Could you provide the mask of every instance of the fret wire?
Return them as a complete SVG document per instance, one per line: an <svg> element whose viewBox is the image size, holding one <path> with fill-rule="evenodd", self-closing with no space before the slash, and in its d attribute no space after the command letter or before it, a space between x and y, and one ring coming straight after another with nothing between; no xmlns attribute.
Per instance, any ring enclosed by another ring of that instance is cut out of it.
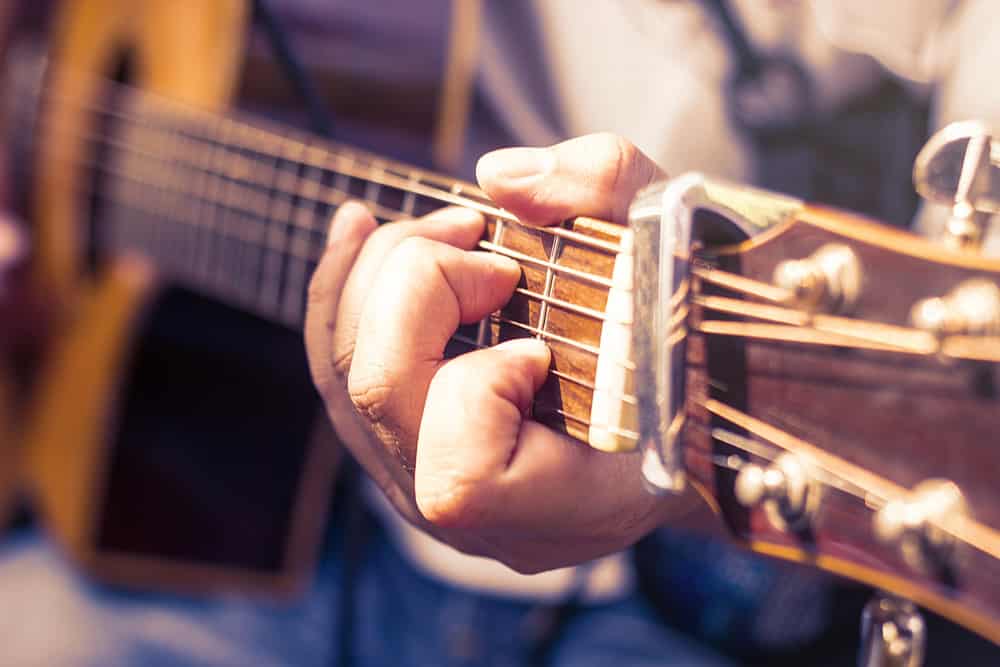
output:
<svg viewBox="0 0 1000 667"><path fill-rule="evenodd" d="M606 314L593 309L539 293L523 288L516 288L515 293L520 294L527 297L561 309L570 312L603 322L608 321L612 321L617 324L629 324L629 322L622 320L609 320Z"/></svg>
<svg viewBox="0 0 1000 667"><path fill-rule="evenodd" d="M552 333L543 331L526 323L511 320L502 316L491 315L491 320L516 327L533 334L539 334L542 339L546 339L562 343L574 348L606 359L610 362L623 367L628 370L635 370L635 364L630 360L612 356L607 352L602 353L600 349L586 343Z"/></svg>
<svg viewBox="0 0 1000 667"><path fill-rule="evenodd" d="M223 233L219 239L220 243L220 257L214 277L216 288L228 288L227 276L231 274L231 267L233 248L233 236L239 233L240 228L233 225L233 210L230 203L243 200L233 190L231 182L220 178L220 185L222 190L223 206L221 210L220 221ZM233 128L233 123L227 119L223 122L222 131L222 141L219 146L220 164L225 164L231 161Z"/></svg>
<svg viewBox="0 0 1000 667"><path fill-rule="evenodd" d="M564 266L552 264L550 261L538 259L516 251L484 241L479 241L478 247L505 255L519 261L555 271L561 273L572 276L586 282L590 282L610 289L613 283L610 279L595 274L591 274Z"/></svg>
<svg viewBox="0 0 1000 667"><path fill-rule="evenodd" d="M536 410L541 407L541 414L551 413L559 415L586 427L596 426L589 421L589 420L565 411L562 409L544 405L540 406L535 405ZM615 435L637 441L639 440L639 434L634 431L606 424L603 424L596 427L599 429Z"/></svg>
<svg viewBox="0 0 1000 667"><path fill-rule="evenodd" d="M246 241L241 244L241 255L236 274L236 282L245 302L251 302L255 300L257 291L254 284L256 269L260 262L259 250L260 245L256 240L261 229L261 222L260 211L265 210L267 202L267 197L265 193L257 193L254 207L255 213L241 216L245 221L244 227L248 237ZM255 173L259 169L261 162L253 161L248 167L249 172ZM237 134L243 133L243 129L237 125Z"/></svg>
<svg viewBox="0 0 1000 667"><path fill-rule="evenodd" d="M405 217L412 218L414 215L414 210L416 194L410 187L404 189L405 192L402 207L402 211ZM408 185L417 182L418 178L416 170L410 170L407 182Z"/></svg>
<svg viewBox="0 0 1000 667"><path fill-rule="evenodd" d="M300 219L300 224L290 230L292 236L291 244L296 247L301 255L307 256L311 247L312 233L318 227L317 222L324 214L321 203L313 199L308 206L297 206L297 214ZM290 284L286 292L294 307L288 307L288 317L304 321L304 315L307 271L306 260L302 258L294 261L291 267ZM311 182L308 178L302 178L303 198ZM306 167L304 173L306 174L315 167Z"/></svg>
<svg viewBox="0 0 1000 667"><path fill-rule="evenodd" d="M490 330L490 324L488 318L483 318L479 323L477 334L477 343L481 346L485 343ZM491 243L495 246L501 246L504 224L503 220L496 218L494 221L494 230Z"/></svg>
<svg viewBox="0 0 1000 667"><path fill-rule="evenodd" d="M297 228L299 224L299 200L297 191L292 193L289 199L290 208L289 215L278 220L272 220L271 226L277 225L281 227L284 250L280 255L282 267L279 291L278 314L283 321L293 323L296 319L293 307L289 301L295 275L297 262L289 255L299 248L295 242ZM295 190L304 167L301 158L305 153L305 146L289 146L284 155L292 170L283 170L279 180L285 179L285 190Z"/></svg>
<svg viewBox="0 0 1000 667"><path fill-rule="evenodd" d="M543 288L543 298L540 302L538 324L539 333L535 335L541 340L543 334L546 330L550 303L546 300L550 298L554 286L555 274L552 267L557 266L557 262L559 258L561 238L557 237L552 241L552 245L548 259L548 265L546 269L545 282Z"/></svg>
<svg viewBox="0 0 1000 667"><path fill-rule="evenodd" d="M378 198L382 185L374 179L384 176L385 172L384 168L376 164L373 168L371 179L367 180L363 197L364 200L378 207Z"/></svg>
<svg viewBox="0 0 1000 667"><path fill-rule="evenodd" d="M578 377L565 373L551 367L547 372L550 375L567 381L593 391L597 389L594 383L583 378ZM456 333L451 336L450 341L457 342L468 345L476 349L487 349L491 345L481 344L471 337L465 336L459 333ZM616 400L634 405L638 404L637 396L629 394L607 391L606 394Z"/></svg>
<svg viewBox="0 0 1000 667"><path fill-rule="evenodd" d="M544 339L551 340L565 344L579 350L590 354L596 356L600 355L600 349L583 342L561 336L557 334L544 331L539 328L528 323L513 320L503 316L491 315L491 320L498 323L510 325L528 332L540 339Z"/></svg>

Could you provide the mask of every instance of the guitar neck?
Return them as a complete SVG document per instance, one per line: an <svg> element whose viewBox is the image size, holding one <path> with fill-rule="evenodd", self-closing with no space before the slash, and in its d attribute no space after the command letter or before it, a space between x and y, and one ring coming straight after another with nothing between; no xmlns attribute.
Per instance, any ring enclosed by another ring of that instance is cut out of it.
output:
<svg viewBox="0 0 1000 667"><path fill-rule="evenodd" d="M302 323L307 282L324 250L329 221L337 207L349 199L365 201L380 222L422 215L443 205L458 204L479 209L492 218L507 218L475 186L281 128L261 129L260 124L172 107L165 101L134 93L113 111L104 111L103 130L93 136L95 221L95 241L101 252L137 251L153 259L159 268L179 283L292 327Z"/></svg>
<svg viewBox="0 0 1000 667"><path fill-rule="evenodd" d="M626 344L628 323L617 318L605 337L609 296L620 281L627 292L628 273L614 270L622 249L623 227L582 218L554 227L526 227L494 204L474 186L260 121L199 112L146 93L109 83L103 103L61 98L46 101L43 107L72 104L70 118L88 115L85 158L75 178L93 207L91 245L101 256L135 251L147 257L172 281L268 319L298 328L303 322L308 281L324 251L330 219L338 206L351 199L365 201L380 222L422 215L444 205L462 205L482 212L487 222L480 249L513 257L522 267L523 278L508 305L479 324L459 329L446 352L453 355L521 336L546 340L554 354L550 377L535 398L535 419L603 449L628 449L635 446L634 403L626 388L627 349L615 349L602 356L605 346ZM40 124L48 143L61 141L59 125Z"/></svg>

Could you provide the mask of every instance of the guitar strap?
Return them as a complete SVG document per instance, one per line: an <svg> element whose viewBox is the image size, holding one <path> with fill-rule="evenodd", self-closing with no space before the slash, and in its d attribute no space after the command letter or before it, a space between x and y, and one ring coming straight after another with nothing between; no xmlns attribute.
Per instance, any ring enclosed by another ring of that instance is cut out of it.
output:
<svg viewBox="0 0 1000 667"><path fill-rule="evenodd" d="M701 0L707 11L715 18L734 63L727 93L731 122L749 138L755 152L757 185L810 200L864 213L899 226L909 226L918 203L911 182L911 165L927 134L928 104L895 80L886 77L869 92L832 111L819 111L812 106L813 84L809 73L792 54L764 54L753 44L727 0Z"/></svg>

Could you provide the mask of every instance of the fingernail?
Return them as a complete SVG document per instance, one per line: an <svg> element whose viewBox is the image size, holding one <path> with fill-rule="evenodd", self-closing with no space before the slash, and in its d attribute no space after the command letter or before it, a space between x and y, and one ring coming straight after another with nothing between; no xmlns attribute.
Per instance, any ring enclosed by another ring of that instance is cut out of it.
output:
<svg viewBox="0 0 1000 667"><path fill-rule="evenodd" d="M555 166L555 153L547 148L523 148L519 147L497 150L482 156L477 165L477 177L481 183L489 181L523 181L527 179L537 179L551 172Z"/></svg>
<svg viewBox="0 0 1000 667"><path fill-rule="evenodd" d="M551 354L547 344L540 339L524 337L526 338L516 338L502 342L495 346L494 349L515 354L519 356L531 356L547 360Z"/></svg>
<svg viewBox="0 0 1000 667"><path fill-rule="evenodd" d="M498 268L503 271L515 272L519 274L521 270L520 264L515 260L509 257L491 252L488 255Z"/></svg>
<svg viewBox="0 0 1000 667"><path fill-rule="evenodd" d="M470 224L483 222L483 218L482 214L472 209L459 206L449 206L430 213L423 219L452 223L466 223Z"/></svg>
<svg viewBox="0 0 1000 667"><path fill-rule="evenodd" d="M363 203L353 200L349 200L340 206L336 211L331 220L327 238L327 246L329 247L344 240L350 231L351 225L349 221L353 216L368 215L368 209Z"/></svg>

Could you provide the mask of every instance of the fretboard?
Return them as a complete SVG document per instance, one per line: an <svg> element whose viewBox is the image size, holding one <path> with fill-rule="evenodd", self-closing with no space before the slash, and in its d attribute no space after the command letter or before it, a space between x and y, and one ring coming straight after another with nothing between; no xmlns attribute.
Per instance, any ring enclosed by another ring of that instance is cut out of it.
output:
<svg viewBox="0 0 1000 667"><path fill-rule="evenodd" d="M303 322L308 281L325 249L329 223L336 208L349 199L364 200L381 222L422 215L443 205L456 204L480 210L488 221L479 248L513 257L522 266L523 278L509 304L481 323L459 329L446 352L451 355L518 337L545 339L554 353L550 378L534 401L534 418L592 444L610 439L635 441L634 431L602 422L595 437L592 411L596 396L634 408L634 398L625 394L625 386L602 389L598 380L609 294L621 279L613 271L621 251L621 227L594 220L578 219L556 227L527 227L497 207L474 186L254 120L201 113L126 88L115 95L115 105L101 108L80 107L101 120L91 124L88 168L93 174L94 244L102 253L138 252L148 257L173 281L260 316L298 328ZM620 370L628 360L617 351L603 357ZM615 331L629 324L615 319Z"/></svg>
<svg viewBox="0 0 1000 667"><path fill-rule="evenodd" d="M472 206L497 219L509 217L491 205L483 193L471 185L283 129L261 129L260 123L165 107L161 100L153 104L144 96L134 96L117 107L101 135L94 137L97 211L95 230L99 249L109 252L137 251L154 259L159 268L178 282L274 320L296 327L302 323L307 282L325 247L328 225L337 206L350 199L365 201L380 222L422 215L446 204Z"/></svg>

